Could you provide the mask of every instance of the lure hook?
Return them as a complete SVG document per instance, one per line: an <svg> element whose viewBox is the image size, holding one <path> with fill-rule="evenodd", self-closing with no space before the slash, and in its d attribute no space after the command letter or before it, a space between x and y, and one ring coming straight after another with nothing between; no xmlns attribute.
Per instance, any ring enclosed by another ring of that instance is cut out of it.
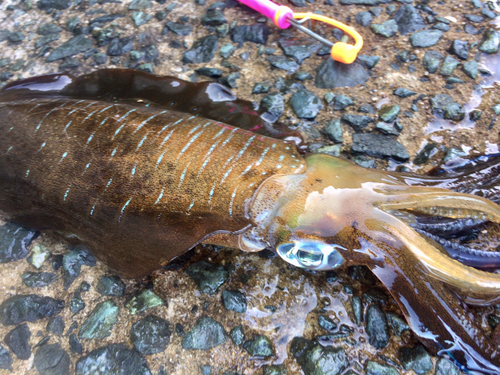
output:
<svg viewBox="0 0 500 375"><path fill-rule="evenodd" d="M330 55L333 60L348 64L351 64L356 58L363 45L363 40L360 34L352 28L340 22L319 14L309 12L305 13L294 13L289 7L276 4L268 0L238 0L242 3L248 6L269 18L280 28L285 29L291 25L301 31L312 37L332 49ZM333 43L301 24L311 20L319 21L340 29L353 38L355 42L354 45L342 42Z"/></svg>

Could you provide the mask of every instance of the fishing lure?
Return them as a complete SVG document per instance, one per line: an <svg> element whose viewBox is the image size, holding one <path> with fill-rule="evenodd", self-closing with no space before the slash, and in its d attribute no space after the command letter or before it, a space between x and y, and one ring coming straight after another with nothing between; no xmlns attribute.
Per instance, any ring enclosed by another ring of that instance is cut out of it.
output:
<svg viewBox="0 0 500 375"><path fill-rule="evenodd" d="M269 0L238 0L242 3L259 12L273 21L276 26L283 29L287 29L290 25L311 36L327 46L331 48L331 58L342 63L351 64L356 58L363 45L363 40L360 34L352 28L340 22L324 16L310 12L304 13L295 13L287 6L275 4ZM353 45L342 42L333 43L303 26L303 23L310 20L314 20L322 22L340 29L353 38L356 43Z"/></svg>
<svg viewBox="0 0 500 375"><path fill-rule="evenodd" d="M256 125L259 118L252 108L216 83L188 83L178 79L125 70L102 70L77 78L62 74L37 77L12 83L0 91L0 212L11 220L30 228L52 230L71 241L85 244L100 260L124 277L141 277L202 242L253 251L272 248L286 261L296 266L313 270L329 270L342 266L367 265L393 295L418 339L434 352L449 355L468 368L490 374L500 374L499 349L469 313L462 300L477 304L497 302L500 294L500 275L467 266L469 261L481 268L498 268L499 253L454 247L463 263L451 258L446 251L449 235L491 223L500 223L500 207L486 198L447 190L442 187L464 190L475 188L473 179L482 178L491 188L480 193L497 198L499 156L475 162L475 168L431 177L364 169L349 161L321 154L302 157L293 143L266 136L264 129ZM258 129L258 133L236 127L235 107L254 120L241 123L248 129Z"/></svg>

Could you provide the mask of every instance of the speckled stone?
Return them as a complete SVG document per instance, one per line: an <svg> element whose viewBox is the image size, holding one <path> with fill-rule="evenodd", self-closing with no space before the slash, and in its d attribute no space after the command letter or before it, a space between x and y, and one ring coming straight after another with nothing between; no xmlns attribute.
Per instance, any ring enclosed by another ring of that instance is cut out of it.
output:
<svg viewBox="0 0 500 375"><path fill-rule="evenodd" d="M267 337L263 335L257 335L243 344L243 348L253 357L257 357L262 358L271 357L275 356L275 352L271 340Z"/></svg>
<svg viewBox="0 0 500 375"><path fill-rule="evenodd" d="M389 339L389 331L386 317L384 312L379 305L376 303L369 306L367 310L365 319L366 321L366 331L369 337L369 343L375 348L380 349L384 348L388 345Z"/></svg>
<svg viewBox="0 0 500 375"><path fill-rule="evenodd" d="M337 144L342 144L343 142L343 131L341 125L341 123L339 119L334 119L336 120L331 120L327 122L327 123L323 129L323 133L331 140Z"/></svg>
<svg viewBox="0 0 500 375"><path fill-rule="evenodd" d="M13 361L9 351L2 346L0 344L0 369L6 369L12 372L12 367Z"/></svg>
<svg viewBox="0 0 500 375"><path fill-rule="evenodd" d="M62 375L69 374L70 358L67 352L63 349L59 343L53 344L46 344L39 347L34 357L34 364L40 375Z"/></svg>
<svg viewBox="0 0 500 375"><path fill-rule="evenodd" d="M0 263L6 263L16 261L20 259L24 259L28 254L28 250L27 247L31 242L36 233L36 232L28 230L13 223L8 223L0 227Z"/></svg>
<svg viewBox="0 0 500 375"><path fill-rule="evenodd" d="M4 341L12 352L21 360L26 360L30 358L31 354L31 350L29 342L31 335L28 325L25 323L20 325L19 325L6 334Z"/></svg>
<svg viewBox="0 0 500 375"><path fill-rule="evenodd" d="M263 375L287 375L288 373L286 368L285 365L264 365L263 368Z"/></svg>
<svg viewBox="0 0 500 375"><path fill-rule="evenodd" d="M356 22L362 26L369 26L371 23L373 18L371 14L370 13L365 11L361 11L356 14L355 17Z"/></svg>
<svg viewBox="0 0 500 375"><path fill-rule="evenodd" d="M33 246L31 253L28 257L27 260L32 266L38 269L42 267L44 262L50 257L51 253L44 245L40 244L37 244Z"/></svg>
<svg viewBox="0 0 500 375"><path fill-rule="evenodd" d="M424 48L436 45L442 37L443 33L439 30L423 30L415 33L410 36L410 41L413 47L418 48Z"/></svg>
<svg viewBox="0 0 500 375"><path fill-rule="evenodd" d="M334 331L336 328L337 330L337 324L331 320L331 319L324 315L320 315L318 318L318 322L319 326L328 331Z"/></svg>
<svg viewBox="0 0 500 375"><path fill-rule="evenodd" d="M399 97L404 98L410 97L416 95L417 93L408 89L400 87L393 91L394 95L395 95Z"/></svg>
<svg viewBox="0 0 500 375"><path fill-rule="evenodd" d="M99 302L83 323L77 336L84 339L90 339L103 338L107 337L111 334L111 330L117 320L119 312L118 307L112 300Z"/></svg>
<svg viewBox="0 0 500 375"><path fill-rule="evenodd" d="M437 362L436 361L436 366L435 375L460 375L460 372L461 373L459 369L454 363L449 360L445 358L439 358Z"/></svg>
<svg viewBox="0 0 500 375"><path fill-rule="evenodd" d="M395 368L388 365L380 364L376 362L372 361L368 361L366 367L366 375L399 375L399 373Z"/></svg>
<svg viewBox="0 0 500 375"><path fill-rule="evenodd" d="M282 114L285 108L284 98L281 93L272 93L263 97L261 101L260 105L263 111L267 112L270 116L266 116L266 119L271 122L277 121Z"/></svg>
<svg viewBox="0 0 500 375"><path fill-rule="evenodd" d="M92 41L83 35L79 35L70 39L52 51L48 57L47 56L46 62L52 62L66 57L73 56L86 51L90 49L93 45Z"/></svg>
<svg viewBox="0 0 500 375"><path fill-rule="evenodd" d="M99 281L96 288L99 293L105 296L123 296L125 291L125 285L123 281L117 276L113 275L111 276L103 276Z"/></svg>
<svg viewBox="0 0 500 375"><path fill-rule="evenodd" d="M371 29L375 34L388 38L394 36L398 31L398 26L395 20L391 19L381 24L371 24Z"/></svg>
<svg viewBox="0 0 500 375"><path fill-rule="evenodd" d="M65 325L63 318L59 315L57 316L52 318L48 321L46 329L47 331L52 333L58 336L62 335L64 331Z"/></svg>
<svg viewBox="0 0 500 375"><path fill-rule="evenodd" d="M426 51L425 56L424 54L423 64L426 70L430 73L436 73L438 69L440 64L444 57L440 52L434 51Z"/></svg>
<svg viewBox="0 0 500 375"><path fill-rule="evenodd" d="M438 94L430 99L431 106L434 114L450 120L458 121L462 120L465 116L465 107L455 102L452 97L447 94Z"/></svg>
<svg viewBox="0 0 500 375"><path fill-rule="evenodd" d="M191 330L183 337L182 344L183 349L190 349L207 350L222 344L227 341L228 337L221 323L218 322L212 318L205 316L200 317Z"/></svg>
<svg viewBox="0 0 500 375"><path fill-rule="evenodd" d="M297 71L300 67L300 65L298 64L292 59L285 56L278 55L276 56L270 56L265 59L271 64L272 68L273 67L284 70L288 72L293 73Z"/></svg>
<svg viewBox="0 0 500 375"><path fill-rule="evenodd" d="M218 47L218 39L216 35L212 34L201 38L197 39L193 44L192 48L184 53L183 58L183 63L203 63L210 62L213 58Z"/></svg>
<svg viewBox="0 0 500 375"><path fill-rule="evenodd" d="M56 274L48 272L24 272L21 277L24 284L28 287L32 288L36 287L38 288L47 286L54 282L58 277Z"/></svg>
<svg viewBox="0 0 500 375"><path fill-rule="evenodd" d="M460 63L460 61L448 55L449 56L446 56L439 72L442 76L449 76L453 73L456 68Z"/></svg>
<svg viewBox="0 0 500 375"><path fill-rule="evenodd" d="M149 315L143 319L133 324L130 334L131 336L131 340L135 347L141 354L148 355L163 352L169 343L172 332L169 328L169 323L163 319L153 315Z"/></svg>
<svg viewBox="0 0 500 375"><path fill-rule="evenodd" d="M7 298L0 306L0 322L5 325L15 325L26 321L31 322L44 318L59 314L64 307L64 301L54 299L50 297L43 297L34 294L30 295L17 295Z"/></svg>
<svg viewBox="0 0 500 375"><path fill-rule="evenodd" d="M368 126L368 124L372 123L374 121L372 117L363 115L344 114L341 119L342 121L350 126L356 131L360 131Z"/></svg>
<svg viewBox="0 0 500 375"><path fill-rule="evenodd" d="M397 105L387 105L382 107L378 112L379 119L385 122L391 122L395 121L400 111L400 106L396 104Z"/></svg>
<svg viewBox="0 0 500 375"><path fill-rule="evenodd" d="M394 334L399 337L405 331L409 331L410 329L409 325L398 315L392 312L387 312L386 315L388 321L393 330Z"/></svg>
<svg viewBox="0 0 500 375"><path fill-rule="evenodd" d="M267 44L267 40L271 32L269 26L262 24L255 24L253 25L249 25L239 26L235 27L231 30L230 35L232 41L239 44L240 48L245 42L250 42L263 45Z"/></svg>
<svg viewBox="0 0 500 375"><path fill-rule="evenodd" d="M490 54L494 54L498 52L500 48L500 33L497 31L493 29L487 29L484 34L483 39L481 43L478 48L481 51Z"/></svg>
<svg viewBox="0 0 500 375"><path fill-rule="evenodd" d="M473 60L474 61L468 61L463 64L462 67L463 70L466 75L473 79L476 79L478 75L479 71L479 66L477 62Z"/></svg>
<svg viewBox="0 0 500 375"><path fill-rule="evenodd" d="M69 252L63 256L62 269L62 275L64 287L67 290L76 278L80 275L81 271L81 267L84 265L91 267L95 266L97 260L85 249L74 249Z"/></svg>
<svg viewBox="0 0 500 375"><path fill-rule="evenodd" d="M430 355L426 351L421 345L417 345L417 346L413 348L403 347L399 350L399 358L400 362L405 370L412 370L418 375L423 375L428 373L433 368L433 364Z"/></svg>
<svg viewBox="0 0 500 375"><path fill-rule="evenodd" d="M336 110L343 110L350 106L354 104L353 100L349 97L341 94L339 94L335 97L335 101L333 109Z"/></svg>
<svg viewBox="0 0 500 375"><path fill-rule="evenodd" d="M133 296L125 302L125 307L129 310L130 314L134 315L142 312L157 306L166 305L165 301L152 291L148 289L146 289Z"/></svg>
<svg viewBox="0 0 500 375"><path fill-rule="evenodd" d="M364 83L370 78L365 68L362 64L355 62L351 64L344 64L331 59L326 59L317 69L316 73L315 84L316 87L326 89L332 89L336 87L354 87Z"/></svg>
<svg viewBox="0 0 500 375"><path fill-rule="evenodd" d="M218 288L226 282L229 276L228 271L221 265L210 263L204 260L191 264L186 271L187 275L194 281L200 291L210 294L213 294L217 292Z"/></svg>
<svg viewBox="0 0 500 375"><path fill-rule="evenodd" d="M239 346L243 345L245 338L245 337L242 326L240 325L231 330L230 335L231 338L235 345Z"/></svg>
<svg viewBox="0 0 500 375"><path fill-rule="evenodd" d="M319 113L323 106L319 97L318 97L311 92L307 90L303 89L293 94L289 100L289 104L296 116L302 119L314 119Z"/></svg>
<svg viewBox="0 0 500 375"><path fill-rule="evenodd" d="M425 28L426 24L423 18L418 11L413 5L409 4L403 4L394 15L394 19L397 24L399 33L402 35L405 35L419 30Z"/></svg>
<svg viewBox="0 0 500 375"><path fill-rule="evenodd" d="M304 60L314 55L323 45L314 39L310 38L299 38L295 37L281 37L278 42L285 55L295 60L299 65L303 63Z"/></svg>
<svg viewBox="0 0 500 375"><path fill-rule="evenodd" d="M224 306L227 310L231 310L240 313L244 313L247 309L247 302L245 297L240 291L222 290L222 301Z"/></svg>
<svg viewBox="0 0 500 375"><path fill-rule="evenodd" d="M362 303L361 298L357 296L353 296L351 301L351 305L354 317L355 323L359 326L363 320L363 307Z"/></svg>
<svg viewBox="0 0 500 375"><path fill-rule="evenodd" d="M345 351L342 347L324 347L316 342L312 342L301 337L297 337L292 340L290 347L290 353L294 356L301 367L305 375L339 375L349 365Z"/></svg>

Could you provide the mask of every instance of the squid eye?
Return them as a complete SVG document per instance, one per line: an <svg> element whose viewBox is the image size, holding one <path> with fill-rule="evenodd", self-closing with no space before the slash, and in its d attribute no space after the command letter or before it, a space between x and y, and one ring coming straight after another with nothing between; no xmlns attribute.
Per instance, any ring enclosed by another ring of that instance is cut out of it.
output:
<svg viewBox="0 0 500 375"><path fill-rule="evenodd" d="M316 270L329 270L337 268L345 262L342 256L338 250L347 250L341 246L326 244L318 242L298 241L293 241L289 243L280 244L277 248L277 253L287 262L301 268Z"/></svg>

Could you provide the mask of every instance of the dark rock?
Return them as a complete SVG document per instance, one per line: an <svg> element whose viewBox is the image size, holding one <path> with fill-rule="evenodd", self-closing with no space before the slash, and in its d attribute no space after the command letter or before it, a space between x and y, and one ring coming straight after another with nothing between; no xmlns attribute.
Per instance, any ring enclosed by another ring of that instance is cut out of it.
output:
<svg viewBox="0 0 500 375"><path fill-rule="evenodd" d="M388 38L393 36L396 35L396 34L398 30L398 26L395 20L391 19L381 24L373 24L371 25L371 29L375 34Z"/></svg>
<svg viewBox="0 0 500 375"><path fill-rule="evenodd" d="M216 9L211 9L206 12L201 18L201 24L205 26L219 26L223 24L227 23L227 21L224 16L224 15L220 10Z"/></svg>
<svg viewBox="0 0 500 375"><path fill-rule="evenodd" d="M472 121L476 121L480 120L480 119L482 115L482 111L476 109L469 112L469 119Z"/></svg>
<svg viewBox="0 0 500 375"><path fill-rule="evenodd" d="M358 55L356 60L355 61L359 63L367 69L371 69L376 66L380 59L380 57L376 56Z"/></svg>
<svg viewBox="0 0 500 375"><path fill-rule="evenodd" d="M37 3L37 7L41 10L50 11L53 9L59 10L63 10L69 8L72 4L71 0L39 0Z"/></svg>
<svg viewBox="0 0 500 375"><path fill-rule="evenodd" d="M470 14L465 14L464 16L468 21L476 23L480 23L484 21L484 17L478 15Z"/></svg>
<svg viewBox="0 0 500 375"><path fill-rule="evenodd" d="M327 92L326 94L325 92L324 98L325 102L330 105L333 101L335 98L335 94L332 92Z"/></svg>
<svg viewBox="0 0 500 375"><path fill-rule="evenodd" d="M340 94L335 97L334 111L335 110L343 110L349 106L353 105L354 103L350 97Z"/></svg>
<svg viewBox="0 0 500 375"><path fill-rule="evenodd" d="M183 63L195 63L210 62L213 58L216 51L218 47L218 39L216 35L213 34L197 39L193 44L192 48L184 53L183 58Z"/></svg>
<svg viewBox="0 0 500 375"><path fill-rule="evenodd" d="M95 266L96 260L87 250L83 249L73 249L65 255L64 254L62 267L63 265L62 275L64 287L67 290L74 280L79 276L81 272L81 268L83 265L91 267Z"/></svg>
<svg viewBox="0 0 500 375"><path fill-rule="evenodd" d="M211 318L206 316L203 316L197 320L190 332L185 335L182 341L182 345L183 349L193 349L206 350L222 344L227 341L228 337L222 325L218 322Z"/></svg>
<svg viewBox="0 0 500 375"><path fill-rule="evenodd" d="M109 300L98 303L83 323L77 336L84 339L94 339L99 338L101 339L107 337L111 334L111 330L117 320L119 312L118 306L113 301Z"/></svg>
<svg viewBox="0 0 500 375"><path fill-rule="evenodd" d="M309 72L299 71L300 72L296 72L293 76L293 78L298 80L303 81L309 80L313 78L312 76Z"/></svg>
<svg viewBox="0 0 500 375"><path fill-rule="evenodd" d="M417 94L417 93L405 88L397 88L393 93L397 96L403 98L409 97Z"/></svg>
<svg viewBox="0 0 500 375"><path fill-rule="evenodd" d="M396 314L391 312L387 312L386 315L388 321L392 328L395 335L399 337L405 331L409 331L410 329L409 325L400 317Z"/></svg>
<svg viewBox="0 0 500 375"><path fill-rule="evenodd" d="M257 24L253 25L238 26L232 29L230 34L232 42L238 43L240 47L247 41L259 44L265 45L269 36L271 32L269 27L264 24Z"/></svg>
<svg viewBox="0 0 500 375"><path fill-rule="evenodd" d="M421 345L417 345L417 346L413 348L403 347L399 350L399 358L400 362L404 369L408 371L413 370L416 374L420 375L427 374L433 368L433 364L430 356Z"/></svg>
<svg viewBox="0 0 500 375"><path fill-rule="evenodd" d="M164 351L169 343L172 332L169 328L169 323L163 319L152 315L150 315L132 325L131 332L131 340L136 349L142 354L147 355L159 353Z"/></svg>
<svg viewBox="0 0 500 375"><path fill-rule="evenodd" d="M63 334L65 326L63 318L59 315L57 316L52 318L48 321L46 329L47 331L59 336Z"/></svg>
<svg viewBox="0 0 500 375"><path fill-rule="evenodd" d="M24 272L21 277L24 284L28 287L44 287L49 285L57 279L57 275L53 273L45 272Z"/></svg>
<svg viewBox="0 0 500 375"><path fill-rule="evenodd" d="M50 55L47 57L46 62L51 62L67 57L75 55L79 53L84 52L93 47L92 40L88 39L83 35L79 35L70 39L52 51Z"/></svg>
<svg viewBox="0 0 500 375"><path fill-rule="evenodd" d="M394 15L394 19L398 26L398 30L401 35L405 35L419 30L425 27L425 22L423 18L419 13L415 7L409 4L403 4Z"/></svg>
<svg viewBox="0 0 500 375"><path fill-rule="evenodd" d="M337 87L354 87L364 83L370 78L366 70L360 63L344 64L329 58L322 63L318 68L316 73L315 86L319 88L330 89Z"/></svg>
<svg viewBox="0 0 500 375"><path fill-rule="evenodd" d="M68 31L73 33L80 27L82 23L80 19L77 17L71 17L73 18L69 18L66 23L66 27Z"/></svg>
<svg viewBox="0 0 500 375"><path fill-rule="evenodd" d="M157 306L166 305L165 301L156 294L151 290L146 289L130 297L125 304L125 306L130 312L133 315L137 314Z"/></svg>
<svg viewBox="0 0 500 375"><path fill-rule="evenodd" d="M432 29L440 30L441 31L446 32L450 30L450 26L447 24L440 22L432 26Z"/></svg>
<svg viewBox="0 0 500 375"><path fill-rule="evenodd" d="M385 122L391 122L395 121L400 111L400 109L399 105L386 105L388 106L383 106L378 112L379 119Z"/></svg>
<svg viewBox="0 0 500 375"><path fill-rule="evenodd" d="M378 158L392 158L398 161L408 161L410 156L404 147L397 141L390 137L385 135L368 133L364 134L356 133L353 135L352 152L360 154L364 154Z"/></svg>
<svg viewBox="0 0 500 375"><path fill-rule="evenodd" d="M376 124L375 128L381 132L381 133L389 135L399 135L403 128L402 127L396 120L394 123L378 122Z"/></svg>
<svg viewBox="0 0 500 375"><path fill-rule="evenodd" d="M212 367L209 365L201 365L200 367L202 374L203 375L211 375L212 373Z"/></svg>
<svg viewBox="0 0 500 375"><path fill-rule="evenodd" d="M339 119L334 119L336 120L331 120L327 123L323 129L323 133L331 140L335 143L338 144L342 144L343 142L343 133L340 121Z"/></svg>
<svg viewBox="0 0 500 375"><path fill-rule="evenodd" d="M383 4L387 4L391 2L393 0L340 0L340 4L345 5L362 5L375 6Z"/></svg>
<svg viewBox="0 0 500 375"><path fill-rule="evenodd" d="M450 56L446 56L444 60L439 73L443 76L450 76L456 68L460 63L458 60Z"/></svg>
<svg viewBox="0 0 500 375"><path fill-rule="evenodd" d="M220 49L219 53L221 57L226 58L230 57L232 54L236 49L237 48L230 43L225 43Z"/></svg>
<svg viewBox="0 0 500 375"><path fill-rule="evenodd" d="M293 73L297 71L300 67L293 59L278 55L279 56L270 56L265 59L270 62L271 66L275 67L276 68L284 70L288 72Z"/></svg>
<svg viewBox="0 0 500 375"><path fill-rule="evenodd" d="M479 69L479 66L477 62L473 60L474 61L469 61L464 63L462 66L462 68L465 74L471 78L473 79L477 78Z"/></svg>
<svg viewBox="0 0 500 375"><path fill-rule="evenodd" d="M464 31L468 34L475 35L477 35L481 33L481 30L477 28L472 25L468 24L467 23L464 27Z"/></svg>
<svg viewBox="0 0 500 375"><path fill-rule="evenodd" d="M377 362L372 361L368 361L367 363L366 370L366 375L399 375L399 372L394 368L390 366L377 363Z"/></svg>
<svg viewBox="0 0 500 375"><path fill-rule="evenodd" d="M26 258L28 254L27 246L30 244L36 233L36 232L28 230L13 223L8 223L0 227L0 263L6 263Z"/></svg>
<svg viewBox="0 0 500 375"><path fill-rule="evenodd" d="M29 340L31 336L31 333L26 323L25 323L18 326L7 333L4 339L5 342L9 348L18 358L22 360L26 360L30 358L31 354L31 349L29 344Z"/></svg>
<svg viewBox="0 0 500 375"><path fill-rule="evenodd" d="M35 41L35 49L41 48L42 47L54 41L56 41L60 39L60 35L58 34L48 34L50 35L46 35L39 38Z"/></svg>
<svg viewBox="0 0 500 375"><path fill-rule="evenodd" d="M287 375L288 373L286 368L285 365L281 364L283 365L264 365L263 368L263 375Z"/></svg>
<svg viewBox="0 0 500 375"><path fill-rule="evenodd" d="M122 344L111 344L91 351L87 356L82 357L76 362L75 375L86 375L96 373L96 369L99 369L99 374L130 374L151 375L147 362L140 354L137 350L129 348Z"/></svg>
<svg viewBox="0 0 500 375"><path fill-rule="evenodd" d="M83 352L83 349L81 344L76 335L74 333L69 336L69 344L71 352L76 354L80 354L80 356Z"/></svg>
<svg viewBox="0 0 500 375"><path fill-rule="evenodd" d="M357 325L360 325L363 320L363 308L361 298L357 296L353 296L351 301L351 305L355 321Z"/></svg>
<svg viewBox="0 0 500 375"><path fill-rule="evenodd" d="M292 109L297 116L302 119L314 119L319 113L323 106L319 97L315 96L312 92L304 89L293 94L290 99L289 103Z"/></svg>
<svg viewBox="0 0 500 375"><path fill-rule="evenodd" d="M67 352L61 348L60 343L54 344L46 344L39 347L34 357L34 364L40 375L64 375L69 374L70 358Z"/></svg>
<svg viewBox="0 0 500 375"><path fill-rule="evenodd" d="M488 8L490 7L486 6L482 8L481 13L485 16L491 19L493 19L497 17L497 14L490 9Z"/></svg>
<svg viewBox="0 0 500 375"><path fill-rule="evenodd" d="M130 4L128 8L130 10L139 10L150 9L152 6L153 5L151 1L147 0L133 0Z"/></svg>
<svg viewBox="0 0 500 375"><path fill-rule="evenodd" d="M350 126L356 131L358 132L374 121L372 117L362 115L344 114L341 119L342 121Z"/></svg>
<svg viewBox="0 0 500 375"><path fill-rule="evenodd" d="M362 26L366 26L365 27L370 25L372 21L372 15L368 12L364 11L361 11L356 14L355 17L356 22Z"/></svg>
<svg viewBox="0 0 500 375"><path fill-rule="evenodd" d="M226 309L241 313L245 312L247 309L247 302L244 295L241 292L237 291L224 290L222 293L222 300L223 304Z"/></svg>
<svg viewBox="0 0 500 375"><path fill-rule="evenodd" d="M345 351L342 347L324 347L315 342L311 342L300 337L296 337L292 341L290 348L291 353L292 353L301 367L305 375L336 375L341 374L343 370L347 367L348 363L347 357Z"/></svg>
<svg viewBox="0 0 500 375"><path fill-rule="evenodd" d="M500 33L497 31L493 29L487 29L484 34L483 39L478 49L483 52L490 54L494 54L498 52L500 47Z"/></svg>
<svg viewBox="0 0 500 375"><path fill-rule="evenodd" d="M190 35L193 29L192 25L169 21L165 23L165 26L170 30L176 34L182 36L186 36Z"/></svg>
<svg viewBox="0 0 500 375"><path fill-rule="evenodd" d="M201 291L205 293L212 294L216 293L219 287L227 281L229 274L225 268L221 265L213 264L209 263L204 260L191 264L186 271L187 275L193 280Z"/></svg>
<svg viewBox="0 0 500 375"><path fill-rule="evenodd" d="M366 320L366 331L369 337L369 342L374 348L379 349L385 348L388 344L389 338L389 331L386 317L384 312L379 305L375 303L368 307L365 320Z"/></svg>
<svg viewBox="0 0 500 375"><path fill-rule="evenodd" d="M425 56L424 54L423 64L426 69L429 73L436 73L438 69L439 65L444 57L440 52L434 51L426 51Z"/></svg>
<svg viewBox="0 0 500 375"><path fill-rule="evenodd" d="M129 36L131 37L118 38L112 39L107 50L107 54L110 56L120 56L131 51L133 47L135 36Z"/></svg>
<svg viewBox="0 0 500 375"><path fill-rule="evenodd" d="M330 319L326 316L324 315L320 315L318 318L318 322L319 326L328 331L334 331L336 328L337 330L337 324Z"/></svg>
<svg viewBox="0 0 500 375"><path fill-rule="evenodd" d="M64 307L64 301L55 299L48 297L43 297L36 295L15 295L5 300L0 306L0 322L5 325L15 325L26 321L31 322L47 317L58 314Z"/></svg>
<svg viewBox="0 0 500 375"><path fill-rule="evenodd" d="M235 345L240 346L242 345L245 339L245 337L242 326L240 325L231 330L230 335L231 339L234 343Z"/></svg>
<svg viewBox="0 0 500 375"><path fill-rule="evenodd" d="M450 48L450 52L458 57L463 60L467 60L469 55L468 51L469 47L468 42L460 40L454 40Z"/></svg>
<svg viewBox="0 0 500 375"><path fill-rule="evenodd" d="M240 78L241 76L242 75L238 72L232 72L234 73L230 73L228 76L224 77L224 76L219 79L219 82L229 87L230 88L237 88L237 85L236 80Z"/></svg>
<svg viewBox="0 0 500 375"><path fill-rule="evenodd" d="M252 94L254 94L267 93L271 87L271 84L269 83L264 82L255 84L252 90ZM262 103L261 104L262 106Z"/></svg>
<svg viewBox="0 0 500 375"><path fill-rule="evenodd" d="M461 373L459 369L454 363L449 360L445 358L439 358L437 362L436 363L435 375L460 375L460 372Z"/></svg>
<svg viewBox="0 0 500 375"><path fill-rule="evenodd" d="M414 160L414 164L419 165L421 165L427 163L430 158L431 157L436 154L437 150L437 144L433 142L429 142L416 156Z"/></svg>
<svg viewBox="0 0 500 375"><path fill-rule="evenodd" d="M73 58L67 58L61 63L59 67L59 71L65 71L75 69L81 66L82 65L79 59Z"/></svg>
<svg viewBox="0 0 500 375"><path fill-rule="evenodd" d="M243 344L243 348L253 357L257 357L262 358L275 356L275 352L270 339L267 337L262 335L258 335L251 339L247 341Z"/></svg>
<svg viewBox="0 0 500 375"><path fill-rule="evenodd" d="M371 14L375 17L381 16L379 15L382 13L383 9L380 7L374 7L369 10Z"/></svg>
<svg viewBox="0 0 500 375"><path fill-rule="evenodd" d="M98 26L98 27L102 27L106 24L115 20L119 18L123 18L125 16L121 14L108 14L103 16L102 16L94 18L95 19L90 20L89 25L93 27Z"/></svg>
<svg viewBox="0 0 500 375"><path fill-rule="evenodd" d="M9 351L2 346L0 344L0 369L6 369L12 372L12 367L13 361Z"/></svg>
<svg viewBox="0 0 500 375"><path fill-rule="evenodd" d="M125 283L117 276L103 276L99 281L96 288L99 293L105 296L123 296L125 291Z"/></svg>
<svg viewBox="0 0 500 375"><path fill-rule="evenodd" d="M281 37L278 42L283 51L285 55L294 59L298 64L302 64L304 60L310 57L318 51L322 46L322 44L315 40L311 38L285 37Z"/></svg>
<svg viewBox="0 0 500 375"><path fill-rule="evenodd" d="M154 16L141 11L137 11L132 13L132 18L136 26L138 27L143 25L150 21L153 17Z"/></svg>
<svg viewBox="0 0 500 375"><path fill-rule="evenodd" d="M440 30L424 30L415 33L410 36L410 41L413 47L418 48L423 47L423 48L432 46L436 45L441 38L442 38L443 34Z"/></svg>
<svg viewBox="0 0 500 375"><path fill-rule="evenodd" d="M465 107L455 102L452 97L446 94L438 94L430 99L431 106L434 114L449 120L458 121L462 120L465 116Z"/></svg>
<svg viewBox="0 0 500 375"><path fill-rule="evenodd" d="M386 304L387 302L387 296L384 290L377 288L370 288L367 292L363 293L362 297L364 301L368 304L370 304L374 302L377 302L381 304Z"/></svg>
<svg viewBox="0 0 500 375"><path fill-rule="evenodd" d="M37 32L39 35L43 35L56 34L61 32L62 30L60 27L53 23L44 23L38 27Z"/></svg>

